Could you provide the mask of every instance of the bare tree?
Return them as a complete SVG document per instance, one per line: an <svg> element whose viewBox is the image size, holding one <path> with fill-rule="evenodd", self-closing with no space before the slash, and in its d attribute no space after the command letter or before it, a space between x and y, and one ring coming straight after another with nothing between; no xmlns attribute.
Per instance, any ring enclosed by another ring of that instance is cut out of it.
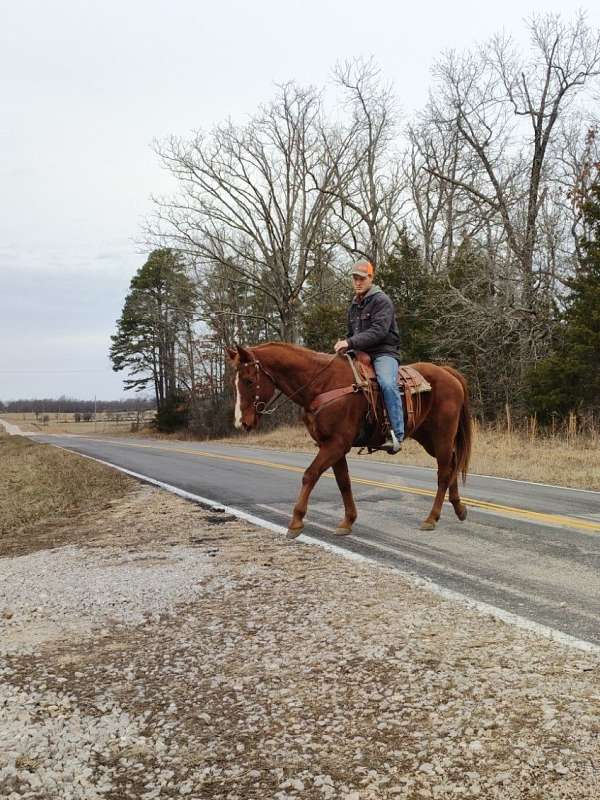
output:
<svg viewBox="0 0 600 800"><path fill-rule="evenodd" d="M523 311L529 312L534 306L535 283L534 264L540 210L544 201L550 169L547 163L551 143L561 116L588 79L600 73L600 37L588 28L583 14L579 14L572 24L565 24L556 15L533 17L529 24L532 47L531 57L527 63L519 56L508 37L499 35L478 52L459 57L452 52L437 63L436 72L440 82L438 101L432 108L449 129L458 131L462 145L476 156L483 171L478 180L469 182L458 180L448 172L434 172L439 178L462 188L499 215L505 231L508 245L521 270Z"/></svg>
<svg viewBox="0 0 600 800"><path fill-rule="evenodd" d="M281 86L273 103L260 107L244 126L228 122L188 139L175 138L156 144L157 153L179 184L176 196L157 199L155 220L148 226L151 242L180 251L196 271L200 316L219 343L277 338L298 342L309 317L316 343L323 338L318 316L340 305L340 264L361 256L400 274L399 243L409 241L418 247L419 293L432 296L431 321L438 338L432 347L438 357L465 359L483 403L495 408L521 389L526 371L551 345L564 287L577 264L577 245L582 232L581 202L594 165L600 160L592 110L578 108L600 72L600 39L580 13L569 24L549 13L529 20L530 48L522 55L508 36L500 35L465 54L447 53L434 65L435 84L425 108L403 136L395 96L372 61L352 60L335 68L336 85L343 98L343 112L335 125L326 119L320 93L291 84ZM186 347L190 387L206 381L198 353L210 361L212 350L196 347L190 330Z"/></svg>
<svg viewBox="0 0 600 800"><path fill-rule="evenodd" d="M556 202L569 226L570 240L563 245L570 254L572 263L576 267L581 255L579 244L582 237L587 234L582 206L584 200L588 195L595 176L595 168L600 162L600 121L591 114L578 114L572 116L561 128L556 150L557 170L557 180L561 190Z"/></svg>
<svg viewBox="0 0 600 800"><path fill-rule="evenodd" d="M581 13L568 25L552 14L533 18L529 24L531 47L527 58L521 57L508 36L495 36L486 46L464 54L446 53L434 67L437 83L424 114L424 129L413 136L422 170L414 170L419 180L412 183L419 190L426 185L433 214L426 221L431 244L436 227L444 232L438 246L452 249L457 232L467 233L486 245L488 264L494 288L492 305L482 304L476 295L448 303L442 315L451 331L453 320L446 319L452 307L469 318L474 336L484 337L491 333L486 321L495 317L503 323L494 327L498 348L516 362L515 386L519 386L531 364L548 351L555 322L555 303L567 258L564 248L567 231L559 212L558 160L560 132L573 110L573 102L587 81L600 73L600 37L589 29ZM438 136L431 141L444 142L446 147L427 146L433 130ZM428 183L423 171L436 180Z"/></svg>
<svg viewBox="0 0 600 800"><path fill-rule="evenodd" d="M424 260L430 272L434 274L443 269L447 271L455 254L457 244L465 237L485 236L489 244L499 236L494 221L495 214L489 205L463 187L477 185L481 169L476 159L464 152L458 130L439 119L429 106L417 124L410 125L407 130L408 146L404 161L406 180L410 190L413 209L411 216L413 227L422 243Z"/></svg>
<svg viewBox="0 0 600 800"><path fill-rule="evenodd" d="M349 145L349 138L327 133L322 118L320 95L315 91L286 83L272 103L264 107L243 127L229 123L219 126L209 135L198 134L190 141L174 138L155 146L160 158L178 181L180 193L174 198L157 199L157 216L150 230L151 235L191 255L201 271L218 269L227 273L229 281L263 299L263 323L282 339L296 342L302 293L313 272L319 267L318 258L334 200L330 191L340 176L340 164Z"/></svg>
<svg viewBox="0 0 600 800"><path fill-rule="evenodd" d="M344 140L352 144L344 151L345 158L337 162L335 186L327 190L337 199L335 206L334 238L346 252L355 257L365 257L375 265L385 260L399 236L402 227L403 207L407 201L400 159L395 156L393 151L398 135L398 115L395 98L390 87L382 83L380 73L372 61L355 60L336 66L335 75L337 83L344 91L346 105L350 111Z"/></svg>

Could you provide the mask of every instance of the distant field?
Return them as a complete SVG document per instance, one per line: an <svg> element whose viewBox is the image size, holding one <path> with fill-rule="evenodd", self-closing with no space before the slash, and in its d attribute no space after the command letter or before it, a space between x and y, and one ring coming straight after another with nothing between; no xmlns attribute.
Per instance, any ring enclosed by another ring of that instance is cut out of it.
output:
<svg viewBox="0 0 600 800"><path fill-rule="evenodd" d="M0 418L17 426L24 432L62 433L83 434L106 433L121 434L135 430L137 426L142 427L150 422L154 416L153 410L138 413L134 412L98 413L96 419L76 421L74 413L57 413L37 414L30 412L12 413L1 413Z"/></svg>

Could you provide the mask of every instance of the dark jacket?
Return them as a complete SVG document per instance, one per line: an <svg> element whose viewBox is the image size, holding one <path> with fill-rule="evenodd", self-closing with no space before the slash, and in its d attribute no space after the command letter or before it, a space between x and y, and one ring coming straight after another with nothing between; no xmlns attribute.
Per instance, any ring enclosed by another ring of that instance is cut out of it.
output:
<svg viewBox="0 0 600 800"><path fill-rule="evenodd" d="M354 298L348 310L348 332L346 338L350 349L366 351L372 357L385 354L390 355L400 361L400 337L392 301L378 286L373 285L363 299Z"/></svg>

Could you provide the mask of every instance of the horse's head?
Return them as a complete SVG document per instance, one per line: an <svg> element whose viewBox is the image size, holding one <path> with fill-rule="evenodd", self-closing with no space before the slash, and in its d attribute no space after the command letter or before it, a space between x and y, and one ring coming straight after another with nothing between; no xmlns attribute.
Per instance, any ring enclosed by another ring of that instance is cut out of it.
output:
<svg viewBox="0 0 600 800"><path fill-rule="evenodd" d="M226 348L231 364L234 369L235 402L234 423L236 428L248 431L258 426L262 411L275 392L275 386L269 374L262 366L250 349L239 346L238 345L236 349Z"/></svg>

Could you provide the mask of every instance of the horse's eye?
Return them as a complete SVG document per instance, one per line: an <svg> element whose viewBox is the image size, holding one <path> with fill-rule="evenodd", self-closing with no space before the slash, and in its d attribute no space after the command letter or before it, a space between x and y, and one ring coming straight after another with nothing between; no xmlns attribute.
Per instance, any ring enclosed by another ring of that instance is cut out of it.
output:
<svg viewBox="0 0 600 800"><path fill-rule="evenodd" d="M248 378L242 378L242 383L246 386L252 386L252 380Z"/></svg>

